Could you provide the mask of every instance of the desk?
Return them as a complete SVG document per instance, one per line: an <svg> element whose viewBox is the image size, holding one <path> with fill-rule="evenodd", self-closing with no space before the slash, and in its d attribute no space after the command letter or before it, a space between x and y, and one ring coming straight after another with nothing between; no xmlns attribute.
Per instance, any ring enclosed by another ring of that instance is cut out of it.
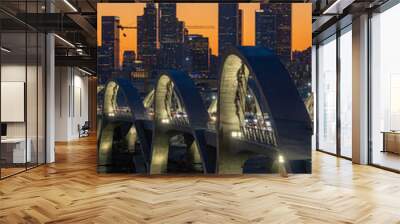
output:
<svg viewBox="0 0 400 224"><path fill-rule="evenodd" d="M25 143L25 138L4 138L6 139L1 139L1 147L2 152L1 153L2 159L3 159L8 163L18 164L22 163L31 162L31 156L32 158L31 151L31 139L28 138ZM28 143L25 152L25 148L26 142Z"/></svg>
<svg viewBox="0 0 400 224"><path fill-rule="evenodd" d="M400 131L392 131L388 132L382 132L383 134L383 152L390 152L398 154L400 154Z"/></svg>

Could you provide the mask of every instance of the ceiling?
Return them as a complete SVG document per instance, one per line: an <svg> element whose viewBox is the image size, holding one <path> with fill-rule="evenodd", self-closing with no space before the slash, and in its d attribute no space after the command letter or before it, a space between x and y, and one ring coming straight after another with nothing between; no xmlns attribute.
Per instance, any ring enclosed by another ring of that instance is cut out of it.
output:
<svg viewBox="0 0 400 224"><path fill-rule="evenodd" d="M352 18L366 12L371 11L377 8L390 0L312 0L313 6L313 42L315 43L327 36L332 35L336 30L348 25L352 23Z"/></svg>
<svg viewBox="0 0 400 224"><path fill-rule="evenodd" d="M2 45L13 50L7 54L9 59L14 61L27 55L30 59L35 55L36 47L34 43L30 43L31 33L40 33L49 32L58 34L55 40L56 65L70 65L86 67L91 70L96 70L96 50L97 46L96 41L96 29L97 23L96 0L50 0L46 6L45 0L36 0L32 1L20 0L0 0L0 23L2 34ZM24 42L27 40L28 45Z"/></svg>

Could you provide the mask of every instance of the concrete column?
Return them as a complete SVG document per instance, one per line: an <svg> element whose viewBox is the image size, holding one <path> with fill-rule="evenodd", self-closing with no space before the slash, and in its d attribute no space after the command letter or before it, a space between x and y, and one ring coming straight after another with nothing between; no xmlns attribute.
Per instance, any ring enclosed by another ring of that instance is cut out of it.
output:
<svg viewBox="0 0 400 224"><path fill-rule="evenodd" d="M365 14L353 19L352 28L352 70L353 75L352 80L352 96L353 94L352 103L352 159L354 163L361 164L368 164L368 15Z"/></svg>
<svg viewBox="0 0 400 224"><path fill-rule="evenodd" d="M46 99L46 147L47 145L46 152L46 163L51 163L55 161L55 150L54 146L55 126L55 49L54 34L47 34L46 39Z"/></svg>
<svg viewBox="0 0 400 224"><path fill-rule="evenodd" d="M46 36L46 97L46 163L50 163L55 162L55 147L54 143L55 129L55 38L53 33L47 33ZM46 12L50 13L55 11L54 6L51 1L46 1Z"/></svg>

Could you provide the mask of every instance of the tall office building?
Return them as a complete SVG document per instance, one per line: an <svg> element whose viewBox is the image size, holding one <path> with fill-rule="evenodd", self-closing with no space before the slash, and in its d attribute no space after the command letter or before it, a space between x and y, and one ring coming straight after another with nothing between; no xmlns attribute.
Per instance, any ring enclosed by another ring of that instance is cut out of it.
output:
<svg viewBox="0 0 400 224"><path fill-rule="evenodd" d="M210 59L209 74L208 78L210 78L214 79L218 78L218 69L219 69L218 65L219 63L218 56L217 56L213 54L212 53L210 48Z"/></svg>
<svg viewBox="0 0 400 224"><path fill-rule="evenodd" d="M159 3L159 38L160 42L159 59L159 67L163 69L180 69L182 66L182 59L181 55L183 40L183 35L184 23L178 20L176 16L176 3Z"/></svg>
<svg viewBox="0 0 400 224"><path fill-rule="evenodd" d="M144 9L144 14L137 17L137 55L138 59L143 61L145 69L149 71L154 69L157 64L157 47L158 43L157 38L157 11L154 3L147 3Z"/></svg>
<svg viewBox="0 0 400 224"><path fill-rule="evenodd" d="M309 48L302 51L294 51L292 54L292 60L289 66L288 70L290 71L291 75L292 78L301 96L304 100L310 95L311 91L311 62L310 64L311 58L311 48Z"/></svg>
<svg viewBox="0 0 400 224"><path fill-rule="evenodd" d="M243 43L243 10L239 9L238 18L238 44L240 47Z"/></svg>
<svg viewBox="0 0 400 224"><path fill-rule="evenodd" d="M177 32L177 27L178 23L176 15L176 3L159 3L159 34L160 46L161 46L166 43L173 43L177 42L178 37Z"/></svg>
<svg viewBox="0 0 400 224"><path fill-rule="evenodd" d="M136 55L134 51L124 51L123 56L122 70L125 72L133 72L135 69L135 63Z"/></svg>
<svg viewBox="0 0 400 224"><path fill-rule="evenodd" d="M219 47L218 52L220 56L226 49L231 46L240 46L241 44L242 23L241 21L242 13L239 9L237 3L219 3L218 8L218 41Z"/></svg>
<svg viewBox="0 0 400 224"><path fill-rule="evenodd" d="M177 26L177 36L178 34L177 39L178 37L177 41L180 43L183 43L184 42L185 32L188 32L185 26L185 22L183 21L178 21Z"/></svg>
<svg viewBox="0 0 400 224"><path fill-rule="evenodd" d="M189 73L193 76L198 77L203 77L208 76L209 72L210 59L209 54L209 42L208 38L201 35L195 34L190 35L185 35L185 46L187 50L187 53L185 58L186 62L189 66L187 69Z"/></svg>
<svg viewBox="0 0 400 224"><path fill-rule="evenodd" d="M105 84L109 78L111 78L113 71L119 70L120 66L120 62L119 53L120 49L119 28L119 17L113 16L102 16L102 39L101 46L98 50L98 62L99 84L101 85Z"/></svg>
<svg viewBox="0 0 400 224"><path fill-rule="evenodd" d="M256 41L255 39L256 45L267 47L276 52L277 55L279 56L283 63L287 65L291 59L291 4L266 4L260 3L260 10L256 12Z"/></svg>
<svg viewBox="0 0 400 224"><path fill-rule="evenodd" d="M133 72L131 72L131 79L145 79L149 78L148 75L149 75L144 68L143 62L141 61L135 61L134 64L134 68L135 68Z"/></svg>

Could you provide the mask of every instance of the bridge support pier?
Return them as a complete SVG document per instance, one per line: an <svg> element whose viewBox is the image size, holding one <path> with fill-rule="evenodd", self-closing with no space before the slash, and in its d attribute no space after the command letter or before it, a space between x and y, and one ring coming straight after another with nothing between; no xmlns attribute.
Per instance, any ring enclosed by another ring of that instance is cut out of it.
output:
<svg viewBox="0 0 400 224"><path fill-rule="evenodd" d="M154 131L159 133L154 133L153 136L152 148L150 166L150 174L160 174L167 173L168 156L169 146L169 137L165 130L164 130L160 127L157 128L155 127ZM161 124L157 124L154 126L160 125Z"/></svg>
<svg viewBox="0 0 400 224"><path fill-rule="evenodd" d="M98 153L99 151L98 160L98 164L99 168L102 166L106 166L112 163L112 150L113 140L114 130L116 126L115 124L111 124L103 125L105 124L101 125L106 127L101 129L100 138L98 139L100 139L98 143ZM98 171L103 172L103 169Z"/></svg>
<svg viewBox="0 0 400 224"><path fill-rule="evenodd" d="M243 172L243 167L245 162L249 159L249 155L246 153L234 153L230 151L232 148L230 144L230 140L231 136L226 134L222 136L221 135L221 139L219 139L219 151L217 165L218 166L217 171L218 174L242 174ZM224 140L224 138L226 139L228 140Z"/></svg>
<svg viewBox="0 0 400 224"><path fill-rule="evenodd" d="M135 125L133 124L126 135L125 140L126 138L128 149L128 150L133 151L135 150L135 144L137 140L137 134Z"/></svg>
<svg viewBox="0 0 400 224"><path fill-rule="evenodd" d="M221 155L225 153L220 153L219 157L220 156L218 164L218 174L242 174L243 172L243 165L247 159L247 156L242 156L238 154L234 156Z"/></svg>
<svg viewBox="0 0 400 224"><path fill-rule="evenodd" d="M197 147L196 141L192 140L192 141L187 143L188 147L189 145L188 152L188 162L192 164L194 170L199 171L202 169L205 169L205 167L202 167L202 161L198 146Z"/></svg>
<svg viewBox="0 0 400 224"><path fill-rule="evenodd" d="M283 163L279 163L278 168L279 166L279 172L280 176L284 177L288 177L288 175L285 165Z"/></svg>

